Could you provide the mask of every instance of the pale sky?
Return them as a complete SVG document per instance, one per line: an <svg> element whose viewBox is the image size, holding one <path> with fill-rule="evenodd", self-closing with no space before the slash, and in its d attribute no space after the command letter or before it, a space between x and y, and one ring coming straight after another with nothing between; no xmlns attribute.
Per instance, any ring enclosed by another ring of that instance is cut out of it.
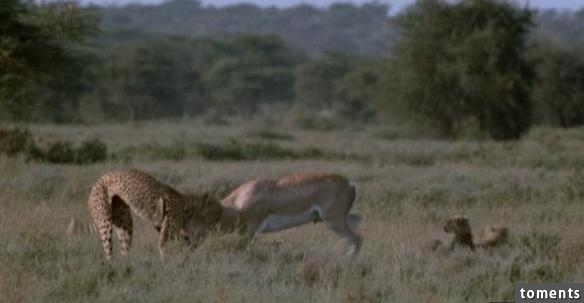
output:
<svg viewBox="0 0 584 303"><path fill-rule="evenodd" d="M334 2L340 2L337 0L253 0L203 0L202 2L206 5L222 6L244 2L251 3L262 6L270 6L287 7L303 3L310 4L316 6L326 6ZM552 8L561 10L570 9L578 9L584 6L584 0L518 0L519 3L529 3L531 7L547 9ZM166 0L82 0L82 3L108 4L121 5L133 2L148 4L164 2ZM414 2L416 0L378 0L377 2L390 4L393 12L402 8ZM350 2L359 4L371 1L369 0L342 0L341 2Z"/></svg>

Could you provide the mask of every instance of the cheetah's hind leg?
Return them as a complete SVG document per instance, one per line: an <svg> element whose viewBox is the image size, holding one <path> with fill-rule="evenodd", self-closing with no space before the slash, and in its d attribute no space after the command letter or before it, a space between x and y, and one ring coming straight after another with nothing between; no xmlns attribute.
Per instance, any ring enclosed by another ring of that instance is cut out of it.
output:
<svg viewBox="0 0 584 303"><path fill-rule="evenodd" d="M98 186L97 186L92 189L88 203L91 216L98 230L98 234L99 234L106 260L110 262L112 255L112 206L108 200L104 189Z"/></svg>

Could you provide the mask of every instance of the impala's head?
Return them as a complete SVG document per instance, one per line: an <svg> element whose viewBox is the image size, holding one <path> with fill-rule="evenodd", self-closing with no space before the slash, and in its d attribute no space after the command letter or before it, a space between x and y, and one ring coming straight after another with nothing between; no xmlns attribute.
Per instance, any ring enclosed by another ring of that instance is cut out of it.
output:
<svg viewBox="0 0 584 303"><path fill-rule="evenodd" d="M183 237L195 242L205 235L207 231L219 222L223 209L218 199L214 198L209 192L205 191L201 193L187 195L188 203L189 206L186 211L189 215L181 231Z"/></svg>
<svg viewBox="0 0 584 303"><path fill-rule="evenodd" d="M447 233L453 233L457 235L471 234L471 228L468 219L464 217L460 216L456 216L447 220L447 221L444 227L444 231Z"/></svg>

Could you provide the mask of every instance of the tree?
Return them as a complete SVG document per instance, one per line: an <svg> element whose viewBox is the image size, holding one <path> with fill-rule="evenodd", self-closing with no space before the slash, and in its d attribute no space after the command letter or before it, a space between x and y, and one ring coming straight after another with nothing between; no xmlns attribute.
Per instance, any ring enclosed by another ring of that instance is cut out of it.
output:
<svg viewBox="0 0 584 303"><path fill-rule="evenodd" d="M193 116L203 111L205 107L206 93L200 73L199 67L195 66L196 44L191 41L184 39L155 38L121 45L113 51L101 76L102 92L97 94L103 95L106 101L104 105L104 110L109 117L126 120Z"/></svg>
<svg viewBox="0 0 584 303"><path fill-rule="evenodd" d="M280 38L273 36L260 36L242 35L234 40L231 53L215 62L206 77L206 83L217 108L223 113L250 115L256 112L260 104L279 102L291 102L294 98L294 68L301 59L299 55L287 48Z"/></svg>
<svg viewBox="0 0 584 303"><path fill-rule="evenodd" d="M104 15L102 25L105 30L131 29L151 33L195 38L208 37L233 37L243 33L266 34L277 34L295 49L300 49L312 55L320 54L328 50L364 55L379 54L387 50L386 36L391 28L385 26L389 18L387 5L376 2L366 3L361 5L345 4L335 4L327 8L315 7L308 4L301 4L286 8L279 8L272 6L263 8L249 3L241 3L223 7L208 5L201 5L201 2L212 3L208 1L182 0L162 1L159 5L147 4L130 4L122 6L112 5L101 8ZM305 1L312 4L317 2Z"/></svg>
<svg viewBox="0 0 584 303"><path fill-rule="evenodd" d="M392 74L385 77L387 101L389 106L423 123L438 129L446 136L454 137L463 131L464 126L471 120L475 121L481 130L496 140L516 139L529 128L532 103L529 95L533 79L533 72L526 57L526 37L531 24L531 11L519 10L507 2L494 0L467 0L451 3L441 0L420 0L395 19L400 32L395 42L391 59L388 63Z"/></svg>
<svg viewBox="0 0 584 303"><path fill-rule="evenodd" d="M340 115L348 119L366 121L374 117L375 113L373 107L373 102L376 98L375 94L379 80L378 71L368 64L362 62L361 66L350 72L337 83L336 92L336 98L338 101L337 110Z"/></svg>
<svg viewBox="0 0 584 303"><path fill-rule="evenodd" d="M70 120L78 104L76 96L82 91L83 81L83 63L86 54L80 43L97 29L97 16L89 11L81 9L73 2L54 2L40 6L24 3L19 0L5 0L0 11L0 117L4 119L29 120L47 118L59 121Z"/></svg>
<svg viewBox="0 0 584 303"><path fill-rule="evenodd" d="M373 62L366 59L329 52L321 57L307 62L300 67L297 74L297 83L295 88L297 96L297 103L302 107L312 110L333 112L338 115L351 120L363 120L373 117L373 112L371 107L377 87L378 71L373 68Z"/></svg>
<svg viewBox="0 0 584 303"><path fill-rule="evenodd" d="M534 94L534 98L536 102L536 115L538 122L554 126L567 127L578 126L584 124L584 58L580 49L563 46L549 40L540 40L535 52L535 56L539 63L537 69L537 83Z"/></svg>
<svg viewBox="0 0 584 303"><path fill-rule="evenodd" d="M338 83L350 72L355 68L350 57L336 53L330 52L319 58L308 62L299 67L298 74L298 79L295 88L299 104L313 110L331 110L337 102L337 91Z"/></svg>

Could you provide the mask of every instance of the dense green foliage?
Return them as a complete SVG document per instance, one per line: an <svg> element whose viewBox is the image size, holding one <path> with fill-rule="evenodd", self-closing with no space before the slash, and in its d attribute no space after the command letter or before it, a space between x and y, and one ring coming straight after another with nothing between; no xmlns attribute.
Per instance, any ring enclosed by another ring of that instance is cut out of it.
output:
<svg viewBox="0 0 584 303"><path fill-rule="evenodd" d="M136 4L119 7L103 7L103 28L107 30L134 30L158 34L183 36L192 38L233 36L244 33L275 34L282 36L286 42L294 48L304 50L311 55L330 50L361 55L381 54L385 49L390 28L386 26L388 8L385 4L371 2L360 6L344 3L335 4L325 9L320 9L307 5L301 5L283 9L273 8L263 8L249 4L240 4L222 8L203 6L196 0L171 0L158 5L142 5Z"/></svg>
<svg viewBox="0 0 584 303"><path fill-rule="evenodd" d="M453 4L439 0L421 0L395 20L401 32L395 43L390 64L391 72L387 80L389 101L397 104L408 114L414 116L422 123L427 123L449 136L455 136L465 129L467 124L474 122L494 140L518 138L530 125L531 102L529 96L533 73L526 59L526 40L531 21L530 12L519 10L503 2L484 0L463 1Z"/></svg>
<svg viewBox="0 0 584 303"><path fill-rule="evenodd" d="M543 123L555 126L568 127L582 125L584 124L584 57L581 49L575 49L545 40L539 42L539 47L535 50L534 58L540 62L537 66L539 79L534 92L534 97L537 104L537 119Z"/></svg>
<svg viewBox="0 0 584 303"><path fill-rule="evenodd" d="M100 77L97 87L87 100L93 108L98 107L100 111L106 118L124 120L147 119L165 117L178 117L202 110L205 94L200 73L195 61L196 51L202 50L203 43L196 43L182 39L161 38L140 41L123 44L115 48L102 58L104 65L96 71Z"/></svg>
<svg viewBox="0 0 584 303"><path fill-rule="evenodd" d="M105 53L101 59L103 65L95 70L99 78L97 87L87 96L85 105L90 115L89 119L95 118L96 112L102 114L98 119L136 120L157 118L188 117L198 116L208 111L213 111L222 114L237 114L250 115L258 110L260 104L274 102L291 102L294 98L294 74L296 66L301 59L301 55L288 49L279 38L274 36L257 36L245 35L233 40L192 40L184 38L152 37L122 44Z"/></svg>
<svg viewBox="0 0 584 303"><path fill-rule="evenodd" d="M79 98L89 84L83 76L87 71L84 67L89 59L81 44L87 36L95 31L97 24L94 14L78 7L74 2L53 2L40 7L22 3L20 0L8 0L3 2L0 12L0 117L4 119L49 119L59 121L75 119Z"/></svg>
<svg viewBox="0 0 584 303"><path fill-rule="evenodd" d="M0 155L5 155L11 157L22 155L28 161L38 161L59 164L89 164L99 162L106 160L108 156L107 147L103 142L98 139L86 140L82 142L79 147L75 147L71 141L60 141L44 142L44 144L37 144L38 139L27 129L13 128L15 129L0 129Z"/></svg>
<svg viewBox="0 0 584 303"><path fill-rule="evenodd" d="M370 109L373 91L376 90L377 75L371 66L371 62L357 57L347 56L336 53L328 53L323 56L307 62L300 67L297 74L296 92L298 104L312 110L323 111L332 110L335 114L356 120L361 120L370 118L372 114Z"/></svg>
<svg viewBox="0 0 584 303"><path fill-rule="evenodd" d="M300 59L295 53L288 49L282 41L276 36L256 36L242 35L235 39L228 54L215 62L206 76L206 83L211 92L211 96L221 110L237 114L251 115L257 111L260 104L278 102L291 102L294 98L293 88L295 79L294 70Z"/></svg>
<svg viewBox="0 0 584 303"><path fill-rule="evenodd" d="M0 114L1 120L71 122L89 122L204 117L209 122L222 122L226 116L250 117L266 111L283 111L308 129L330 130L347 121L400 121L415 128L432 130L434 134L454 138L463 136L488 137L498 140L516 139L533 124L547 124L566 127L584 124L582 98L582 43L578 33L555 35L556 31L580 24L583 13L532 12L499 0L467 0L452 2L440 0L419 0L394 18L387 16L387 6L372 3L362 5L338 4L319 9L304 5L282 9L239 5L222 8L209 7L192 0L176 0L157 5L136 5L82 8L71 2L51 2L38 5L18 0L9 0L0 12Z"/></svg>

